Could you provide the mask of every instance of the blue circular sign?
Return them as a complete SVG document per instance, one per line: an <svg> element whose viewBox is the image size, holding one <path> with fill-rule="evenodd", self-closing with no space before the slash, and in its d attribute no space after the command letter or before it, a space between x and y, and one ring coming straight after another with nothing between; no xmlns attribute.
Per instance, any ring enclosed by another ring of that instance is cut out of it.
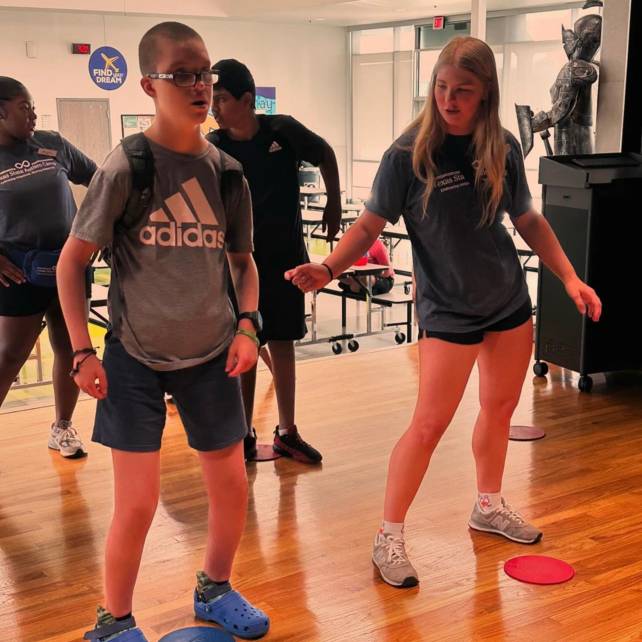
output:
<svg viewBox="0 0 642 642"><path fill-rule="evenodd" d="M124 56L117 50L108 46L98 48L94 51L89 60L89 72L92 80L99 88L110 91L117 89L124 84L127 76L127 65Z"/></svg>

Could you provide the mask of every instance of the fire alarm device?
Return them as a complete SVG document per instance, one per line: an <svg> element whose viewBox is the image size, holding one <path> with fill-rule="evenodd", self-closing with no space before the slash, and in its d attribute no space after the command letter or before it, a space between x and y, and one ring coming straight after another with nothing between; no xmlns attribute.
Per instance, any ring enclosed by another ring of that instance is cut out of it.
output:
<svg viewBox="0 0 642 642"><path fill-rule="evenodd" d="M437 16L433 17L433 30L443 30L444 28L445 21L445 17L443 16Z"/></svg>
<svg viewBox="0 0 642 642"><path fill-rule="evenodd" d="M91 45L87 43L72 43L72 53L74 54L89 55L91 52Z"/></svg>

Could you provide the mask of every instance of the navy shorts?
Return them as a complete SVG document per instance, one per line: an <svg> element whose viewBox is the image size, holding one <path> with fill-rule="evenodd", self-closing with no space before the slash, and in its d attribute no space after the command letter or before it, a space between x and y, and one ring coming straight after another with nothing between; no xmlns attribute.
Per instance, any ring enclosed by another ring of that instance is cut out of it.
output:
<svg viewBox="0 0 642 642"><path fill-rule="evenodd" d="M419 328L418 339L427 338L435 338L452 343L467 345L482 344L485 332L497 332L509 330L518 327L527 321L532 315L532 304L529 298L518 310L507 317L482 329L476 331L461 333L434 332Z"/></svg>
<svg viewBox="0 0 642 642"><path fill-rule="evenodd" d="M159 451L166 418L165 393L172 395L186 431L189 445L200 452L222 449L242 440L247 432L246 423L238 377L228 377L224 370L228 351L205 363L174 371L156 371L136 360L128 354L118 339L108 333L103 361L108 380L108 397L98 401L92 440L114 449L136 452Z"/></svg>

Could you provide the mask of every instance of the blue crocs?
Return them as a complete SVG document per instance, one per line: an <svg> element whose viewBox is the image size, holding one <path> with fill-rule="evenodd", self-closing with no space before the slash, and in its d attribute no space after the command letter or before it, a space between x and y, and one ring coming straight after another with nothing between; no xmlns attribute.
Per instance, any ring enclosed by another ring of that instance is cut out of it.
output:
<svg viewBox="0 0 642 642"><path fill-rule="evenodd" d="M262 611L254 607L240 594L236 591L230 590L212 599L208 599L208 591L206 587L202 592L194 591L194 608L196 617L200 619L213 622L219 625L228 632L243 639L256 639L265 635L269 628L269 617Z"/></svg>
<svg viewBox="0 0 642 642"><path fill-rule="evenodd" d="M118 642L148 642L146 638L140 629L136 627L135 618L132 616L125 620L117 621L99 626L98 625L91 631L85 633L82 639L99 642L111 641Z"/></svg>

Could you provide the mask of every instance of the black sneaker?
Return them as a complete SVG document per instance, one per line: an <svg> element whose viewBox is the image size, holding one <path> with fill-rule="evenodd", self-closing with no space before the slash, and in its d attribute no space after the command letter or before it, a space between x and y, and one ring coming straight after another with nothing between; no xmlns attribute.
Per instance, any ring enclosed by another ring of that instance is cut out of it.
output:
<svg viewBox="0 0 642 642"><path fill-rule="evenodd" d="M254 427L252 427L249 433L245 436L244 441L244 455L245 461L255 461L257 454L257 438L256 431Z"/></svg>
<svg viewBox="0 0 642 642"><path fill-rule="evenodd" d="M302 439L299 434L296 426L289 429L287 434L280 435L277 426L274 432L273 450L283 456L290 457L300 462L312 464L320 463L322 459L321 453Z"/></svg>

